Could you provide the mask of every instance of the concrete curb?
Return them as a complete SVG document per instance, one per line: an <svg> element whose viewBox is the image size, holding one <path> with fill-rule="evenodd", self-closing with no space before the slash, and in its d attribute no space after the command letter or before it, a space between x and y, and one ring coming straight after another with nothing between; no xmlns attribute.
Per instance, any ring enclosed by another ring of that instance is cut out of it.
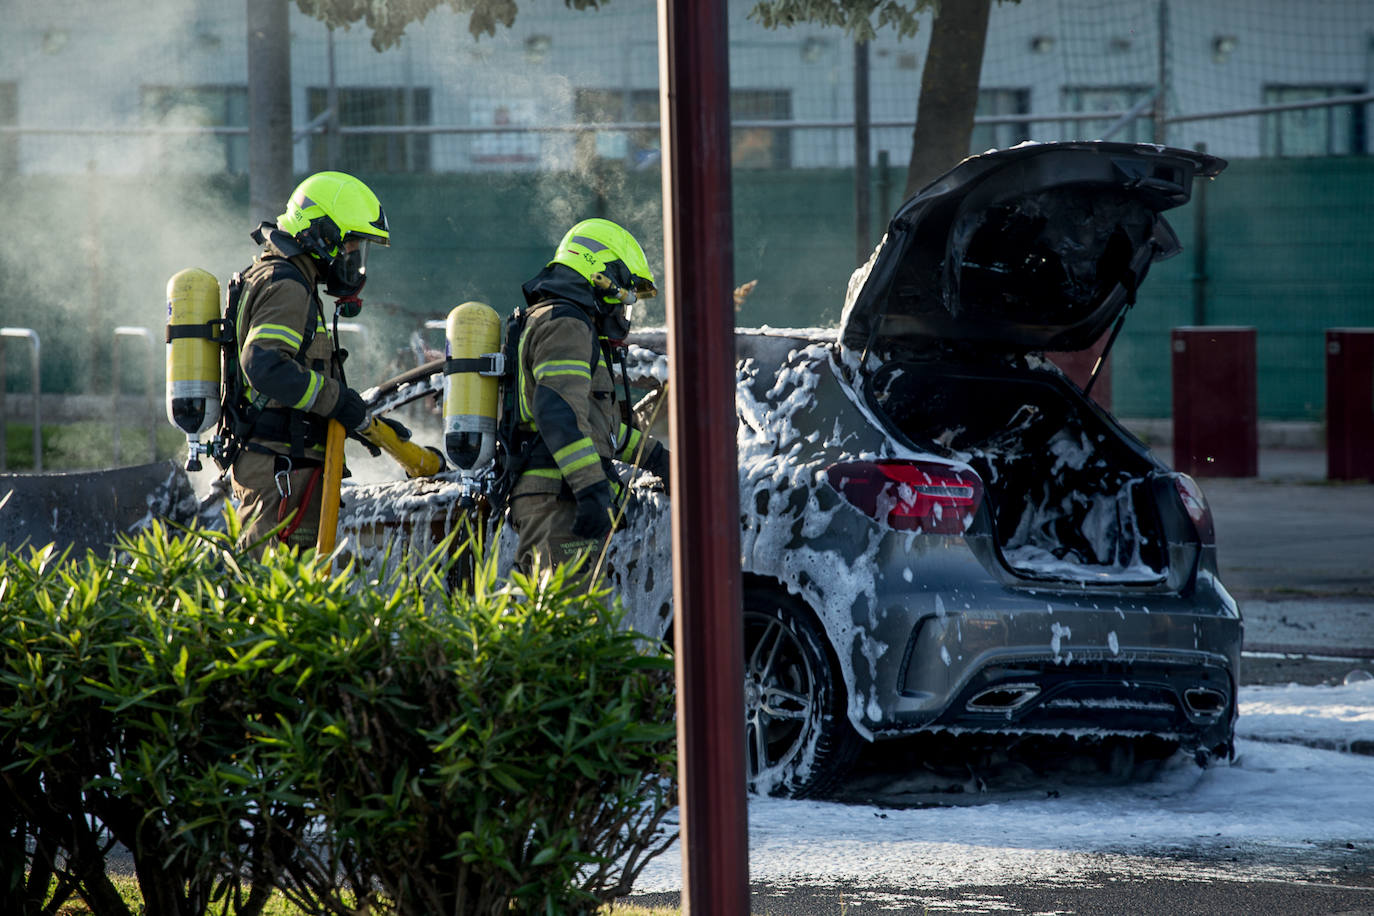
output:
<svg viewBox="0 0 1374 916"><path fill-rule="evenodd" d="M1265 654L1314 658L1322 660L1357 662L1374 658L1374 648L1346 646L1337 647L1331 646L1305 646L1262 643L1252 644L1247 642L1243 645L1242 654Z"/></svg>
<svg viewBox="0 0 1374 916"><path fill-rule="evenodd" d="M1347 742L1330 739L1319 739L1296 736L1289 737L1281 736L1269 736L1263 737L1251 736L1244 739L1271 744L1278 744L1303 746L1321 750L1326 750L1374 757L1374 741L1356 740Z"/></svg>

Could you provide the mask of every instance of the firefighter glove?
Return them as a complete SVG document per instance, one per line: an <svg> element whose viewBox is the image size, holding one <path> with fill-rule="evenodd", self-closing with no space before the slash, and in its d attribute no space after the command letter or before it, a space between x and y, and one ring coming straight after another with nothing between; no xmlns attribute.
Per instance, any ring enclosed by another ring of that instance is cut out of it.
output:
<svg viewBox="0 0 1374 916"><path fill-rule="evenodd" d="M441 472L448 469L448 465L443 452L439 449L433 446L425 446L426 449L437 457L439 462L439 467Z"/></svg>
<svg viewBox="0 0 1374 916"><path fill-rule="evenodd" d="M376 417L378 421L385 424L390 427L400 441L405 442L411 439L411 431L404 425L398 421L388 417Z"/></svg>
<svg viewBox="0 0 1374 916"><path fill-rule="evenodd" d="M670 452L659 442L655 442L652 448L644 458L642 464L643 470L659 478L662 482L665 493L669 490L670 480Z"/></svg>
<svg viewBox="0 0 1374 916"><path fill-rule="evenodd" d="M602 539L612 531L611 506L612 497L609 483L603 480L576 492L576 515L570 532L577 538L594 539Z"/></svg>
<svg viewBox="0 0 1374 916"><path fill-rule="evenodd" d="M370 418L365 404L357 391L350 388L342 388L338 401L330 415L331 418L339 421L347 431L354 432L360 431L370 423Z"/></svg>

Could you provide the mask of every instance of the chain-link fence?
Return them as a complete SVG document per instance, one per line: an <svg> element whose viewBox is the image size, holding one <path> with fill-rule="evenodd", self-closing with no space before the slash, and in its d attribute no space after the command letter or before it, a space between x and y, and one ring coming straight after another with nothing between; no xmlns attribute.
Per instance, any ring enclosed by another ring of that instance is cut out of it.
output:
<svg viewBox="0 0 1374 916"><path fill-rule="evenodd" d="M1111 138L1198 147L1231 160L1200 218L1195 205L1170 215L1191 253L1158 266L1113 356L1117 412L1137 416L1168 415L1168 327L1197 322L1255 325L1260 329L1260 413L1268 418L1321 419L1321 329L1374 323L1374 268L1365 252L1374 187L1368 120L1374 108L1374 0L1146 0L1021 0L993 7L970 152L1032 140ZM650 0L615 0L585 13L556 4L522 4L513 28L474 40L464 17L443 9L410 26L399 46L378 53L364 27L333 31L291 7L290 38L295 171L341 168L364 176L383 196L397 244L376 258L368 292L372 368L378 371L426 334L424 325L467 297L487 300L505 311L571 220L594 214L624 221L661 265L656 4ZM165 278L192 263L226 277L247 262L248 72L244 3L108 1L49 4L0 0L0 178L13 230L0 250L0 324L37 329L44 342L44 390L97 392L107 386L114 327L161 325ZM737 279L761 281L739 312L740 325L833 324L865 237L875 241L902 195L930 30L928 16L914 39L881 31L861 55L845 33L812 25L769 31L747 17L752 0L735 0L729 37ZM868 186L855 194L856 130L867 130ZM15 358L9 361L8 391L28 391ZM872 212L856 220L856 201L867 198Z"/></svg>
<svg viewBox="0 0 1374 916"><path fill-rule="evenodd" d="M987 41L971 152L1029 140L1114 139L1198 146L1228 158L1366 155L1374 52L1374 5L1367 0L1217 0L1204 4L1164 0L1025 0L994 5ZM618 0L595 11L524 8L512 29L474 40L461 17L442 11L411 27L399 47L378 53L364 27L334 32L294 11L291 19L297 167L302 173L331 165L371 173L560 170L607 160L638 169L656 163L659 143L655 5L647 0ZM0 86L0 169L7 173L145 173L150 170L242 175L248 168L246 42L240 5L169 4L180 16L154 4L114 4L120 15L91 16L80 3L44 6L8 0L9 45ZM801 169L853 165L854 80L865 77L871 86L871 147L899 165L908 157L930 27L905 40L880 30L863 67L856 67L854 42L837 30L805 25L770 32L747 17L750 0L737 0L730 39L735 162L740 169Z"/></svg>

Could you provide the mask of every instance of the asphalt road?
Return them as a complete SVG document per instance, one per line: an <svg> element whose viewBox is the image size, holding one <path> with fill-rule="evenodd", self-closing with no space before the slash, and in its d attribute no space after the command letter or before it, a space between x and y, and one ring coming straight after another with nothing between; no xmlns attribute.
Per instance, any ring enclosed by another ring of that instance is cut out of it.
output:
<svg viewBox="0 0 1374 916"><path fill-rule="evenodd" d="M1261 462L1261 477L1245 479L1221 478L1199 480L1214 514L1221 579L1240 599L1278 600L1318 596L1358 599L1374 604L1374 485L1364 482L1329 482L1324 479L1324 452L1274 452Z"/></svg>

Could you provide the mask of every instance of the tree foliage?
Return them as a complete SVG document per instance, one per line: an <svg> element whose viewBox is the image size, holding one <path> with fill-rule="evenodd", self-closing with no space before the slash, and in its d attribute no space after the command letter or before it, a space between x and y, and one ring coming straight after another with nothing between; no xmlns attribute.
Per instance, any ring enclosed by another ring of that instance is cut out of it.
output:
<svg viewBox="0 0 1374 916"><path fill-rule="evenodd" d="M347 28L360 21L372 31L371 44L380 52L399 43L407 26L413 22L421 21L441 6L451 7L455 12L469 14L469 31L476 38L495 34L497 26L510 27L514 22L518 12L517 0L296 0L298 7L306 14L322 21L331 28ZM563 0L566 7L581 10L600 7L605 0Z"/></svg>
<svg viewBox="0 0 1374 916"><path fill-rule="evenodd" d="M456 12L469 14L469 31L475 37L494 35L498 26L512 27L519 9L517 0L295 0L304 13L322 21L332 28L347 28L360 22L372 31L372 44L379 52L398 44L406 28L413 22L422 21L432 12L445 4ZM748 15L768 28L786 27L806 22L842 28L859 40L872 40L879 28L893 28L900 37L910 37L918 31L920 13L940 6L940 0L758 0ZM598 9L606 0L563 0L566 7L579 10Z"/></svg>
<svg viewBox="0 0 1374 916"><path fill-rule="evenodd" d="M891 27L902 38L910 37L918 31L920 14L929 9L939 9L940 0L758 0L750 11L750 17L768 28L789 27L804 23L841 27L859 41L869 41L876 37L876 29Z"/></svg>

